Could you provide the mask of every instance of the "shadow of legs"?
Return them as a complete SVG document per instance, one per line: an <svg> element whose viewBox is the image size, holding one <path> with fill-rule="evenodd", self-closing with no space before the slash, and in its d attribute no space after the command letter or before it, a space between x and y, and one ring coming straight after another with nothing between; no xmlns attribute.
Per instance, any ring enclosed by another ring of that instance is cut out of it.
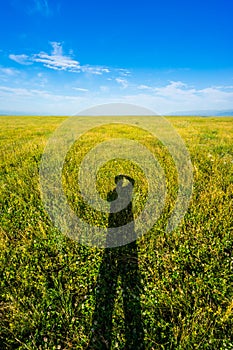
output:
<svg viewBox="0 0 233 350"><path fill-rule="evenodd" d="M125 335L126 339L125 350L133 349L135 350L140 349L144 349L144 335L141 317L140 292L141 294L141 281L139 273L138 264L138 259L137 246L135 241L122 248L121 255L118 261L118 267L122 282L123 294L123 302L125 321Z"/></svg>
<svg viewBox="0 0 233 350"><path fill-rule="evenodd" d="M88 349L96 349L100 350L105 349L111 349L112 316L114 307L114 301L116 293L117 281L118 274L117 271L117 266L116 255L112 249L106 249L103 258L99 272L97 283L96 292L96 299L95 308L93 316L92 327L92 334Z"/></svg>
<svg viewBox="0 0 233 350"><path fill-rule="evenodd" d="M96 290L96 301L92 324L92 334L88 349L96 349L98 350L111 349L112 318L114 306L118 276L120 276L122 281L123 295L123 302L125 322L125 337L126 339L125 350L144 350L144 336L141 318L140 293L141 289L140 284L140 278L138 268L138 263L137 246L135 242L123 247L106 249L104 254L99 273Z"/></svg>

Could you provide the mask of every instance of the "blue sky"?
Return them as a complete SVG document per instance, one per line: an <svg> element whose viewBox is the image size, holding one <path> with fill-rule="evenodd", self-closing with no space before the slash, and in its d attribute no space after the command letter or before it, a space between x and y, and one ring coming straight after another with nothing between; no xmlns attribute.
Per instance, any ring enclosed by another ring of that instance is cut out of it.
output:
<svg viewBox="0 0 233 350"><path fill-rule="evenodd" d="M159 0L129 1L63 0L10 0L1 3L0 22L0 111L18 112L37 114L56 114L71 115L96 104L112 102L126 102L142 105L162 114L189 110L220 110L233 109L233 1L229 0L218 1L214 0Z"/></svg>

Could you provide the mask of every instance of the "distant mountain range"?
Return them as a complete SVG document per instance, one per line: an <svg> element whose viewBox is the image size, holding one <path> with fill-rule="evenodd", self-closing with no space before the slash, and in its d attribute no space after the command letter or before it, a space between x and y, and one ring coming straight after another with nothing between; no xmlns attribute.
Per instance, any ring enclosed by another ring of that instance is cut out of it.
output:
<svg viewBox="0 0 233 350"><path fill-rule="evenodd" d="M220 116L233 116L233 109L231 110L200 110L184 111L180 111L169 113L165 113L161 115L172 116L201 116L205 117L216 116L222 117ZM3 116L28 116L26 115L32 116L36 116L41 115L45 116L45 114L38 114L31 112L32 113L27 112L13 111L0 110L0 115ZM57 114L50 114L50 116L55 115L59 115Z"/></svg>
<svg viewBox="0 0 233 350"><path fill-rule="evenodd" d="M0 110L0 115L3 116L16 116L31 115L35 115L35 113L29 114L28 112L14 111L4 110Z"/></svg>
<svg viewBox="0 0 233 350"><path fill-rule="evenodd" d="M178 111L173 113L167 114L165 115L183 116L201 116L205 117L214 116L233 116L233 109L231 110L202 110L184 111Z"/></svg>

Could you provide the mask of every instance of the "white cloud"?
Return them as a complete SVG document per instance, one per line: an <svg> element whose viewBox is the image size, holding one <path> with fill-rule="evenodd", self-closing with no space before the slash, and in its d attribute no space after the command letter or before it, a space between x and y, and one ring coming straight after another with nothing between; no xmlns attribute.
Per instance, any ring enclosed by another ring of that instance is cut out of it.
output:
<svg viewBox="0 0 233 350"><path fill-rule="evenodd" d="M212 88L217 89L221 89L226 90L231 89L229 90L233 89L233 85L218 85L216 86L212 86Z"/></svg>
<svg viewBox="0 0 233 350"><path fill-rule="evenodd" d="M185 82L177 81L170 81L169 84L170 82L169 86L176 88L182 88L185 87L183 88L187 87L187 84L183 83Z"/></svg>
<svg viewBox="0 0 233 350"><path fill-rule="evenodd" d="M185 99L186 97L190 97L194 96L197 91L194 89L189 87L185 84L179 81L176 82L172 81L169 84L163 87L154 87L153 90L156 95L159 96L170 99Z"/></svg>
<svg viewBox="0 0 233 350"><path fill-rule="evenodd" d="M119 68L118 71L121 75L121 76L125 76L126 77L130 75L132 73L128 70L123 68Z"/></svg>
<svg viewBox="0 0 233 350"><path fill-rule="evenodd" d="M33 0L33 4L30 9L29 12L29 13L33 13L38 12L45 16L48 16L52 14L52 13L51 9L47 0Z"/></svg>
<svg viewBox="0 0 233 350"><path fill-rule="evenodd" d="M102 75L104 73L110 73L110 69L108 68L98 66L94 66L86 65L84 66L80 66L80 69L82 72L89 73L97 75Z"/></svg>
<svg viewBox="0 0 233 350"><path fill-rule="evenodd" d="M63 51L62 44L58 42L50 42L51 45L53 49L52 51L52 55L57 56L61 56L63 55Z"/></svg>
<svg viewBox="0 0 233 350"><path fill-rule="evenodd" d="M145 85L141 84L143 85L139 85L138 84L137 89L142 90L150 90L153 88L147 85Z"/></svg>
<svg viewBox="0 0 233 350"><path fill-rule="evenodd" d="M59 94L51 92L52 91L34 89L22 88L16 88L5 86L0 86L0 93L1 109L5 110L10 112L13 107L13 113L16 111L21 112L19 111L27 112L38 115L43 114L69 115L73 114L88 100L86 97L82 97L73 95Z"/></svg>
<svg viewBox="0 0 233 350"><path fill-rule="evenodd" d="M11 83L14 72L17 74L17 70L5 67L0 69L0 76L4 74L7 78L0 87L1 108L8 109L10 105L15 109L24 110L26 106L35 109L34 114L42 112L56 114L73 114L86 107L97 104L116 102L130 103L143 106L161 114L167 114L179 111L206 110L216 110L233 109L233 88L230 84L227 86L207 86L204 88L200 88L189 85L181 81L170 81L161 86L141 84L135 82L131 82L129 78L121 76L118 69L111 69L111 73L101 79L97 79L98 84L93 83L89 90L85 88L87 80L86 74L97 74L109 73L110 69L105 67L82 65L70 56L64 55L61 43L53 42L51 53L49 54L45 52L30 56L24 55L23 59L42 65L54 70L81 72L86 73L70 85L67 80L61 91L59 85L51 87L47 80L50 75L46 76L44 70L36 71L35 76L29 79L22 79L20 74L16 75L17 79L14 79L14 85ZM132 77L136 82L136 76ZM47 86L50 86L49 91Z"/></svg>
<svg viewBox="0 0 233 350"><path fill-rule="evenodd" d="M109 91L109 86L103 85L101 86L100 87L100 91L104 93L110 92Z"/></svg>
<svg viewBox="0 0 233 350"><path fill-rule="evenodd" d="M29 56L24 54L17 55L11 54L10 53L9 58L12 60L22 65L28 65L32 64L32 63Z"/></svg>
<svg viewBox="0 0 233 350"><path fill-rule="evenodd" d="M35 54L31 57L31 61L38 63L42 63L45 67L55 70L81 71L80 70L80 63L77 61L73 59L68 56L63 55L63 53L62 44L58 42L51 42L52 47L52 51L51 54L50 54L43 52L38 53L40 54Z"/></svg>
<svg viewBox="0 0 233 350"><path fill-rule="evenodd" d="M85 88L73 87L73 91L74 90L82 92L88 92L89 90Z"/></svg>
<svg viewBox="0 0 233 350"><path fill-rule="evenodd" d="M32 58L30 59L34 62L41 63L46 67L56 70L58 70L80 71L81 66L79 62L67 56L63 55L62 49L62 45L61 44L56 42L52 42L51 44L53 48L52 53L48 54L44 52L40 52L39 54L34 54Z"/></svg>
<svg viewBox="0 0 233 350"><path fill-rule="evenodd" d="M140 104L146 107L154 109L157 113L171 113L177 111L185 111L211 109L221 110L233 108L233 91L224 91L220 89L209 87L202 89L197 89L189 86L179 81L176 82L172 81L170 83L162 87L151 87L151 90L144 89L146 93L132 94L128 94L124 96L124 101L131 103Z"/></svg>
<svg viewBox="0 0 233 350"><path fill-rule="evenodd" d="M110 73L110 69L108 67L85 65L81 65L80 62L67 55L64 55L63 50L62 43L58 42L51 42L52 50L50 54L42 51L40 53L34 54L30 57L24 54L18 55L10 54L9 58L15 61L20 64L26 65L34 63L41 63L45 67L53 70L62 71L66 71L78 73L82 72L97 75L101 75L105 73Z"/></svg>
<svg viewBox="0 0 233 350"><path fill-rule="evenodd" d="M118 84L120 84L125 90L128 86L128 81L125 79L121 78L117 78L115 79Z"/></svg>
<svg viewBox="0 0 233 350"><path fill-rule="evenodd" d="M16 75L19 74L19 71L13 68L3 67L5 68L0 68L0 74L2 74L6 76L11 77Z"/></svg>
<svg viewBox="0 0 233 350"><path fill-rule="evenodd" d="M25 96L32 96L32 91L28 90L29 89L19 88L14 88L6 86L0 86L0 89L1 93L10 94L10 95Z"/></svg>

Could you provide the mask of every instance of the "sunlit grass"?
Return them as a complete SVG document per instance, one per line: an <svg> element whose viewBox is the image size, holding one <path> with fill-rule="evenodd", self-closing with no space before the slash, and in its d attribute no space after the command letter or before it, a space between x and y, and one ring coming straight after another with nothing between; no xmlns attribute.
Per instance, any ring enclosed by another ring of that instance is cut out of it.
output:
<svg viewBox="0 0 233 350"><path fill-rule="evenodd" d="M164 212L152 230L138 241L139 253L139 264L143 288L141 295L142 318L145 334L146 349L232 349L231 335L232 331L232 275L233 179L233 118L170 117L170 121L184 140L190 153L194 170L194 186L190 206L181 225L172 233L165 233L166 221L173 207L177 192L177 174L172 159L165 148L151 136L135 128L118 125L93 129L80 139L68 153L63 171L63 182L68 201L75 211L91 222L107 225L107 217L94 211L82 201L77 180L78 169L83 156L97 143L116 137L128 137L139 141L152 151L163 166L166 175L168 191ZM66 119L61 117L0 117L0 158L1 262L1 286L2 290L1 321L3 349L85 349L90 338L96 280L104 249L85 247L63 236L52 224L45 211L40 197L39 178L39 164L47 141L52 132ZM143 207L148 188L142 172L137 166L125 161L111 161L100 169L97 179L97 187L103 200L114 186L114 176L120 172L129 174L137 180L134 208L136 216ZM114 314L113 342L116 349L124 349L124 326L122 308L122 293L119 282Z"/></svg>

